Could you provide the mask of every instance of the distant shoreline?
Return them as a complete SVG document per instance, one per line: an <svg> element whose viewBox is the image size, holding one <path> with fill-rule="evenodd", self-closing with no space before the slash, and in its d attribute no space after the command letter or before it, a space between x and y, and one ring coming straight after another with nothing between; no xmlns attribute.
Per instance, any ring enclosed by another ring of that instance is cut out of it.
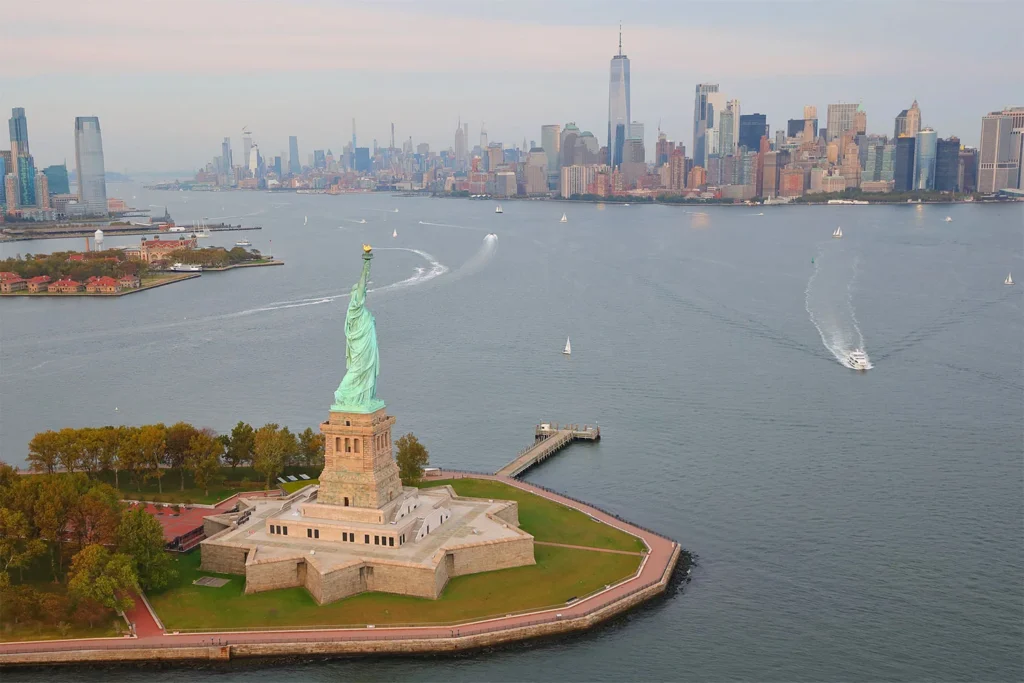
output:
<svg viewBox="0 0 1024 683"><path fill-rule="evenodd" d="M0 293L0 297L19 297L40 298L44 297L59 298L76 298L85 297L114 298L137 293L190 279L201 277L201 273L182 273L161 278L157 281L142 285L137 288L126 289L116 293L87 292L85 291L65 293L52 292L31 292L24 290L7 293Z"/></svg>

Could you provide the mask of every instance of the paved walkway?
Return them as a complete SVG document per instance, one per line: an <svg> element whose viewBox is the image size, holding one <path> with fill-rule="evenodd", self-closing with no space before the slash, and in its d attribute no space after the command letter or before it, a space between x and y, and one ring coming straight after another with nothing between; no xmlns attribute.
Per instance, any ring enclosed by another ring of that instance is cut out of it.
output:
<svg viewBox="0 0 1024 683"><path fill-rule="evenodd" d="M643 556L645 553L633 551L627 551L614 549L600 548L551 542L544 542L535 540L534 545L550 546L599 552L639 556Z"/></svg>
<svg viewBox="0 0 1024 683"><path fill-rule="evenodd" d="M166 633L152 634L152 626L141 626L145 618L136 612L139 636L135 639L85 639L28 643L0 643L0 655L9 653L71 651L137 648L161 648L270 643L393 640L443 638L475 635L585 616L661 580L670 566L678 543L635 526L588 505L509 477L447 471L447 477L491 479L531 492L581 511L609 525L642 538L650 549L643 562L638 575L599 593L560 608L490 619L449 627L445 626L356 628L308 630L283 629L275 631L225 632L175 635Z"/></svg>

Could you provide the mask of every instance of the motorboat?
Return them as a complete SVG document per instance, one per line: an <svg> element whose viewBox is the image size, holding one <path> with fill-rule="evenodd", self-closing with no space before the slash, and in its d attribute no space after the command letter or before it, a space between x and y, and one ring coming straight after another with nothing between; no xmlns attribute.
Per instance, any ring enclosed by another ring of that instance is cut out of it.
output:
<svg viewBox="0 0 1024 683"><path fill-rule="evenodd" d="M203 266L198 264L192 264L174 263L169 269L170 271L177 272L203 272Z"/></svg>
<svg viewBox="0 0 1024 683"><path fill-rule="evenodd" d="M252 246L252 244L249 240L245 239L243 239L235 242L235 246L240 247L247 247Z"/></svg>
<svg viewBox="0 0 1024 683"><path fill-rule="evenodd" d="M837 227L835 231L833 232L832 237L838 239L842 238L843 237L843 233L841 227Z"/></svg>
<svg viewBox="0 0 1024 683"><path fill-rule="evenodd" d="M848 354L847 359L850 367L855 370L864 371L870 369L870 363L867 355L862 349L856 349Z"/></svg>

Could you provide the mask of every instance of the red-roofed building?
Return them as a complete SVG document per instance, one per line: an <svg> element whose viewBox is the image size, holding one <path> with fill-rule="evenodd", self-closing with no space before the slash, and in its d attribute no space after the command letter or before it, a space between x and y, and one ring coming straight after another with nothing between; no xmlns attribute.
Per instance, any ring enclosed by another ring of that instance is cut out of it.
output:
<svg viewBox="0 0 1024 683"><path fill-rule="evenodd" d="M68 256L68 261L73 262L81 262L85 260L85 255L81 253L76 253Z"/></svg>
<svg viewBox="0 0 1024 683"><path fill-rule="evenodd" d="M138 288L141 284L140 279L137 275L131 274L127 274L119 278L119 282L122 288L123 289Z"/></svg>
<svg viewBox="0 0 1024 683"><path fill-rule="evenodd" d="M11 293L13 292L27 289L27 281L20 277L17 276L13 277L6 277L0 280L0 292L5 293Z"/></svg>
<svg viewBox="0 0 1024 683"><path fill-rule="evenodd" d="M47 290L50 293L74 293L82 291L83 287L82 283L76 281L68 278L63 278L48 285Z"/></svg>
<svg viewBox="0 0 1024 683"><path fill-rule="evenodd" d="M27 281L28 289L30 292L37 293L42 291L46 291L51 279L49 276L42 275L31 278Z"/></svg>
<svg viewBox="0 0 1024 683"><path fill-rule="evenodd" d="M148 263L164 260L168 257L171 252L181 249L195 249L198 245L198 241L196 237L182 237L177 240L153 239L147 240L143 238L139 250L139 257Z"/></svg>
<svg viewBox="0 0 1024 683"><path fill-rule="evenodd" d="M8 271L4 271L0 273L0 281L8 279L16 278L21 277L16 273Z"/></svg>
<svg viewBox="0 0 1024 683"><path fill-rule="evenodd" d="M121 292L121 286L119 281L109 276L102 277L90 278L91 281L86 285L86 291L92 293L98 293L111 294Z"/></svg>

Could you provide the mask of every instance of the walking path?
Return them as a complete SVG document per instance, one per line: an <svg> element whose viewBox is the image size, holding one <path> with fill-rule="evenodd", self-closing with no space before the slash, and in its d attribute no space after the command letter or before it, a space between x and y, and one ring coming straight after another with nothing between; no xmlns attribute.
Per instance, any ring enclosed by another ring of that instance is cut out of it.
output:
<svg viewBox="0 0 1024 683"><path fill-rule="evenodd" d="M592 551L608 553L641 556L645 554L640 552L611 549L567 544L552 542L544 542L535 540L534 545L550 546L566 548Z"/></svg>
<svg viewBox="0 0 1024 683"><path fill-rule="evenodd" d="M177 635L160 630L140 599L128 618L136 623L138 637L133 639L84 639L57 641L0 643L0 665L37 662L130 659L208 659L228 659L232 656L340 652L346 651L405 652L450 651L586 628L664 590L679 557L680 549L676 542L630 523L585 503L510 477L445 471L448 476L496 480L579 510L599 521L641 538L649 549L634 577L563 607L500 617L454 626L388 627L200 633ZM177 656L169 648L182 648ZM196 648L217 648L207 652ZM494 637L474 638L493 633Z"/></svg>

